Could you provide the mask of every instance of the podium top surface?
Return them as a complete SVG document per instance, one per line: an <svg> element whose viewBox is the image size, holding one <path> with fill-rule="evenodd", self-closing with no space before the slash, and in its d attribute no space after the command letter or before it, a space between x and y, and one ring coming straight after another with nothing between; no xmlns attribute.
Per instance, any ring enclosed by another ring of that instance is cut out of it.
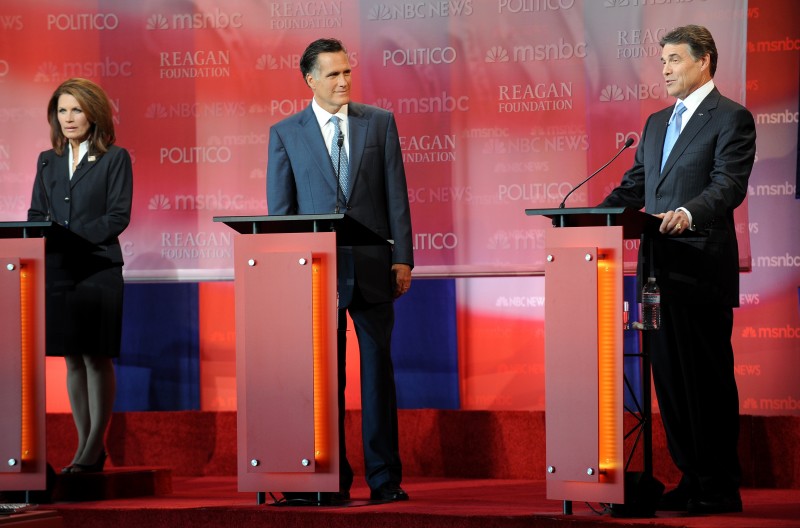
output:
<svg viewBox="0 0 800 528"><path fill-rule="evenodd" d="M224 223L239 233L244 234L308 233L319 232L337 232L337 245L344 246L369 245L385 245L391 243L356 220L342 213L334 214L242 216L214 217L213 221Z"/></svg>
<svg viewBox="0 0 800 528"><path fill-rule="evenodd" d="M46 235L47 231L57 224L51 221L8 221L4 222L0 222L0 238L40 238Z"/></svg>
<svg viewBox="0 0 800 528"><path fill-rule="evenodd" d="M526 209L525 213L530 216L543 216L552 219L554 227L586 227L609 226L623 226L623 237L627 239L637 238L644 233L657 233L662 220L652 215L628 207L585 207L583 208L562 208Z"/></svg>

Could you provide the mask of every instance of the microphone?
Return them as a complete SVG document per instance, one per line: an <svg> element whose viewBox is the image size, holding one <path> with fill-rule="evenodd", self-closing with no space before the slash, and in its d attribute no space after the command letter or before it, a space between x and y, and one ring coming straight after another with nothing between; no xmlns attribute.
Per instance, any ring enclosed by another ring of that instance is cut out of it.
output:
<svg viewBox="0 0 800 528"><path fill-rule="evenodd" d="M344 198L343 193L341 187L340 179L341 163L342 149L344 141L344 136L342 131L340 130L337 140L337 144L339 148L338 153L336 176L336 182L337 194L336 199L335 214L339 214L339 209L340 197Z"/></svg>
<svg viewBox="0 0 800 528"><path fill-rule="evenodd" d="M575 191L582 186L600 172L613 162L621 153L632 145L635 139L629 137L621 149L606 163L580 183L576 186L568 193L566 195L560 204L558 208L564 208L567 198Z"/></svg>
<svg viewBox="0 0 800 528"><path fill-rule="evenodd" d="M41 164L42 173L39 181L44 198L45 203L47 210L45 221L51 221L51 205L47 189L44 183L44 177L43 170L48 164L48 160L44 159Z"/></svg>

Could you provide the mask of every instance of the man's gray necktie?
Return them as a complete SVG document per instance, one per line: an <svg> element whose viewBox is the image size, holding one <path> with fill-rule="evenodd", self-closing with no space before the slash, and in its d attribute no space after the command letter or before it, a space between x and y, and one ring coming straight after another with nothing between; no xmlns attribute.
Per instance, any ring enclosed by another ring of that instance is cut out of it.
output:
<svg viewBox="0 0 800 528"><path fill-rule="evenodd" d="M674 111L672 120L668 127L664 142L661 169L663 171L664 166L671 151L680 134L682 125L682 114L686 111L686 107L680 101Z"/></svg>
<svg viewBox="0 0 800 528"><path fill-rule="evenodd" d="M334 115L331 119L334 126L334 130L331 148L331 157L334 168L338 171L339 184L346 199L349 197L349 164L348 157L343 145L343 136L340 127L340 118ZM342 141L340 145L340 137Z"/></svg>

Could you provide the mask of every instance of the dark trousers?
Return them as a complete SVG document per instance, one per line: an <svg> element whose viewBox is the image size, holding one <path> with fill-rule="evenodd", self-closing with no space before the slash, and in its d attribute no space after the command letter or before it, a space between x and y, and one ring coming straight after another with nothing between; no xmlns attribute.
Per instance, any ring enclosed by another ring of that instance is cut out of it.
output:
<svg viewBox="0 0 800 528"><path fill-rule="evenodd" d="M402 468L399 454L397 405L393 366L391 356L391 334L394 323L393 302L373 304L365 302L356 286L350 305L345 309L340 309L338 315L338 355L340 471L340 490L349 490L353 481L353 471L347 459L344 430L346 373L346 311L350 314L354 324L360 351L360 370L362 417L362 439L363 443L366 481L372 490L387 482L400 483L402 479Z"/></svg>
<svg viewBox="0 0 800 528"><path fill-rule="evenodd" d="M734 362L731 338L733 323L733 309L727 306L687 302L662 304L662 329L644 333L651 359L654 385L672 459L683 474L681 484L694 496L710 496L737 493L741 480L741 470L738 456L739 412L738 392L734 375Z"/></svg>

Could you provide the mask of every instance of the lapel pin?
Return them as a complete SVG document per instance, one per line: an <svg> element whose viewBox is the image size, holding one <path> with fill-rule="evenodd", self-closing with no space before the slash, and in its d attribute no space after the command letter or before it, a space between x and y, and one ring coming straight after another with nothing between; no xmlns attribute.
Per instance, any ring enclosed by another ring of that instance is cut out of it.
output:
<svg viewBox="0 0 800 528"><path fill-rule="evenodd" d="M87 160L90 162L94 162L96 159L96 157L94 156L88 156Z"/></svg>

